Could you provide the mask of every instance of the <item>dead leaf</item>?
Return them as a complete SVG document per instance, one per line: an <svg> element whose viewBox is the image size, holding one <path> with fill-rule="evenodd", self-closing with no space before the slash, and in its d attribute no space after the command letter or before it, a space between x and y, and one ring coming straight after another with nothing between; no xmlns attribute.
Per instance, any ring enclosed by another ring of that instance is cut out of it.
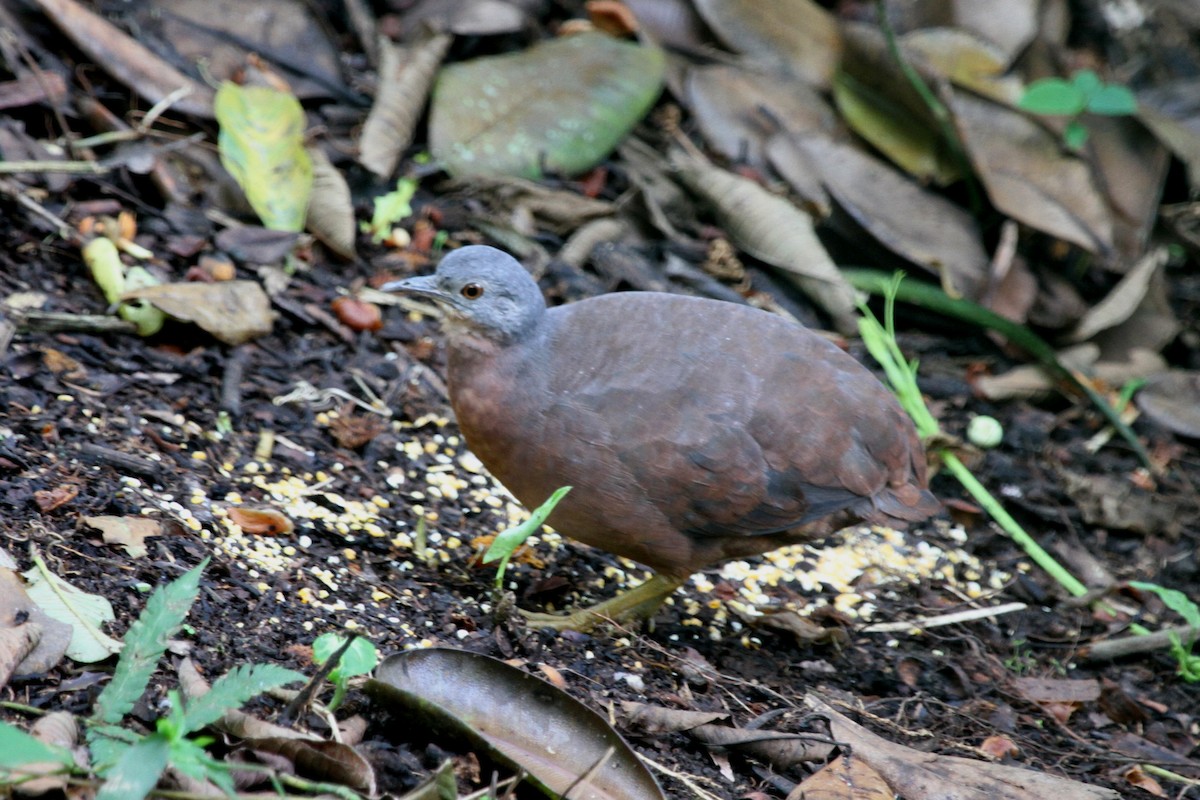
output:
<svg viewBox="0 0 1200 800"><path fill-rule="evenodd" d="M883 778L862 760L839 755L834 760L800 782L787 796L787 800L890 800L895 796Z"/></svg>
<svg viewBox="0 0 1200 800"><path fill-rule="evenodd" d="M229 519L241 528L243 532L252 535L266 535L271 536L286 535L294 531L294 524L288 516L277 510L268 508L256 509L241 507L235 507L228 510Z"/></svg>
<svg viewBox="0 0 1200 800"><path fill-rule="evenodd" d="M1200 438L1200 371L1170 370L1150 376L1135 398L1138 406L1145 415L1160 425L1177 433L1194 438Z"/></svg>
<svg viewBox="0 0 1200 800"><path fill-rule="evenodd" d="M148 555L145 539L162 535L162 527L160 521L144 517L94 516L83 518L82 523L101 531L104 544L123 546L126 552L131 558L139 559Z"/></svg>
<svg viewBox="0 0 1200 800"><path fill-rule="evenodd" d="M1090 339L1099 332L1115 326L1129 318L1145 297L1153 275L1164 267L1168 259L1166 247L1158 247L1146 254L1126 274L1103 300L1093 306L1066 339L1071 342L1080 342Z"/></svg>
<svg viewBox="0 0 1200 800"><path fill-rule="evenodd" d="M176 318L195 324L226 344L237 345L271 332L274 318L267 295L256 281L237 280L210 284L200 283L174 283L148 287L123 294L121 300L145 299L164 312Z"/></svg>
<svg viewBox="0 0 1200 800"><path fill-rule="evenodd" d="M360 153L359 160L365 167L380 177L386 178L392 175L402 154L412 142L412 138L438 68L452 40L448 33L427 36L422 42L400 47L382 36L379 41L380 63L375 102L364 124L359 144Z"/></svg>
<svg viewBox="0 0 1200 800"><path fill-rule="evenodd" d="M992 203L1002 212L1036 230L1044 232L1098 254L1109 254L1113 247L1113 225L1110 213L1086 161L1064 152L1058 137L1020 112L961 91L950 91L948 99L960 137Z"/></svg>
<svg viewBox="0 0 1200 800"><path fill-rule="evenodd" d="M1112 529L1127 530L1173 538L1179 533L1183 520L1178 503L1167 500L1159 494L1139 489L1125 479L1103 475L1088 475L1068 470L1062 470L1064 489L1078 507L1086 523Z"/></svg>
<svg viewBox="0 0 1200 800"><path fill-rule="evenodd" d="M839 332L849 335L857 332L856 293L840 272L816 236L811 217L785 199L771 193L756 183L714 166L698 156L691 156L677 150L669 157L684 183L713 206L718 219L740 249L776 268L829 314Z"/></svg>
<svg viewBox="0 0 1200 800"><path fill-rule="evenodd" d="M356 257L356 236L357 228L350 189L341 172L334 167L322 149L311 144L305 147L313 166L313 179L312 192L306 212L305 228L325 244L337 255L349 260Z"/></svg>
<svg viewBox="0 0 1200 800"><path fill-rule="evenodd" d="M829 12L811 0L789 0L785 2L762 2L758 0L696 0L695 7L714 33L732 48L744 54L749 60L785 71L818 88L827 89L841 57L842 45L837 23Z"/></svg>

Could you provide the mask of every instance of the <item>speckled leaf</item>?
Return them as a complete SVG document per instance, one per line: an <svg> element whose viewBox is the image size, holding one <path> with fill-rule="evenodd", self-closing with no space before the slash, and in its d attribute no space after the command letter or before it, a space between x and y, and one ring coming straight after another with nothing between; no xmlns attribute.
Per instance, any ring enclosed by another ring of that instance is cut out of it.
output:
<svg viewBox="0 0 1200 800"><path fill-rule="evenodd" d="M293 95L262 86L242 86L226 81L216 94L215 111L220 126L219 149L222 163L241 186L251 206L269 229L298 232L303 230L309 199L313 184L313 166L303 140L305 117L299 102Z"/></svg>
<svg viewBox="0 0 1200 800"><path fill-rule="evenodd" d="M662 85L665 58L660 50L615 39L605 34L590 32L542 43L517 54L488 57L444 67L435 87L430 122L430 144L433 155L451 175L505 175L538 179L544 170L574 175L598 163L620 142L656 100Z"/></svg>

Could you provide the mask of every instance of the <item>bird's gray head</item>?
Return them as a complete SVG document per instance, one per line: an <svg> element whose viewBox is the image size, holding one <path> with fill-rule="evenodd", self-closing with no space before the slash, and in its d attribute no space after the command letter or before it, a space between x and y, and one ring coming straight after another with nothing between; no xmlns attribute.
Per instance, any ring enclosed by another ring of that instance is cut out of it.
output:
<svg viewBox="0 0 1200 800"><path fill-rule="evenodd" d="M441 261L433 275L414 277L385 284L381 290L410 293L435 300L447 313L447 332L452 335L464 334L481 336L503 344L518 340L535 328L546 310L545 301L536 283L523 266L507 253L488 246L467 246L452 252Z"/></svg>

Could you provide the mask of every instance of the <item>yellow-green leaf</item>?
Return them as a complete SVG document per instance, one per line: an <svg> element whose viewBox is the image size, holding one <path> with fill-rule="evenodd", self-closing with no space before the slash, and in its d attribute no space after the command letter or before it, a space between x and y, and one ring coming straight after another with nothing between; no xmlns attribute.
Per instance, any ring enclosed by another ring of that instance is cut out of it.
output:
<svg viewBox="0 0 1200 800"><path fill-rule="evenodd" d="M304 146L305 115L299 101L291 94L260 86L242 86L225 81L217 92L214 111L220 125L219 148L222 163L241 186L250 204L265 226L272 229L297 232L303 229L313 182L313 166Z"/></svg>

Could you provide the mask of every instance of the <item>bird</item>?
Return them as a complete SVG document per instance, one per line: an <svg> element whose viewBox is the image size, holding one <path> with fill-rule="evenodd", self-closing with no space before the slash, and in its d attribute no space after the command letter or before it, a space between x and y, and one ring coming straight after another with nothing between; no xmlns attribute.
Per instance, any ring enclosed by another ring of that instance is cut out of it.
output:
<svg viewBox="0 0 1200 800"><path fill-rule="evenodd" d="M822 335L776 314L731 302L660 292L615 292L549 308L532 275L507 252L479 244L450 251L431 274L386 283L381 289L427 298L443 310L449 399L467 446L527 509L537 508L560 486L572 487L546 521L564 536L646 565L654 574L643 583L616 596L565 615L522 611L531 626L588 632L600 622L647 619L692 575L726 560L756 556L789 544L818 541L843 528L863 522L903 528L937 514L941 505L928 489L924 451L911 421L892 394L867 368Z"/></svg>

